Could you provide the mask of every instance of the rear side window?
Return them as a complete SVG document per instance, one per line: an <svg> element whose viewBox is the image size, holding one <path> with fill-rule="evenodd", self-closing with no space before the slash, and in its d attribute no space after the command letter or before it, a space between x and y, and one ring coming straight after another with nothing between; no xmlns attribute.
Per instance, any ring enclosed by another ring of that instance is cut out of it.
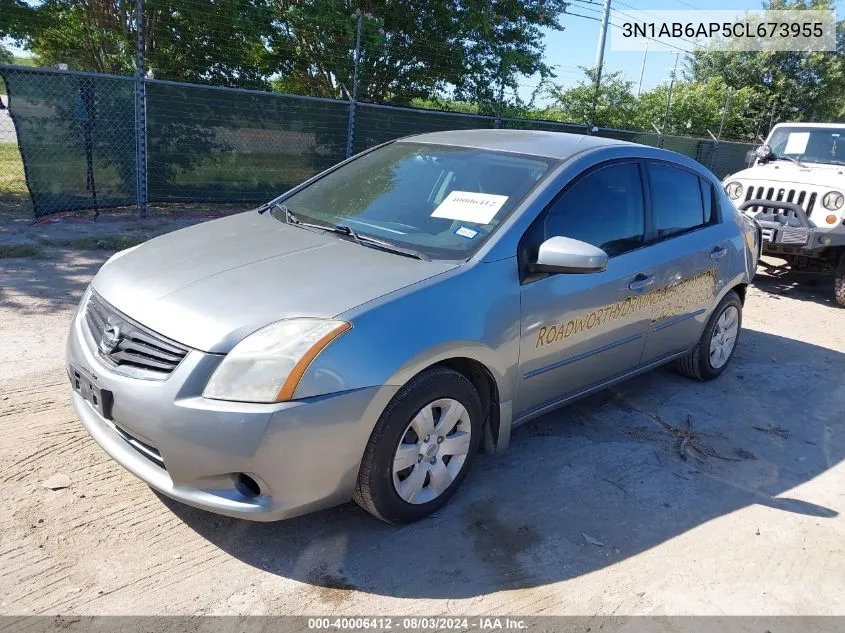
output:
<svg viewBox="0 0 845 633"><path fill-rule="evenodd" d="M630 163L622 163L601 168L582 177L551 206L544 220L544 239L556 236L564 236L583 241L603 249L611 256L642 246L644 239L644 209L642 184L638 165Z"/></svg>
<svg viewBox="0 0 845 633"><path fill-rule="evenodd" d="M704 224L712 224L718 222L718 218L716 211L715 193L711 184L703 179L699 178L704 212Z"/></svg>
<svg viewBox="0 0 845 633"><path fill-rule="evenodd" d="M713 213L712 204L712 192L708 200L706 215L702 195L702 186L697 175L682 169L656 164L648 164L648 170L651 188L651 198L654 221L658 239L669 237L689 231L710 223L710 217Z"/></svg>

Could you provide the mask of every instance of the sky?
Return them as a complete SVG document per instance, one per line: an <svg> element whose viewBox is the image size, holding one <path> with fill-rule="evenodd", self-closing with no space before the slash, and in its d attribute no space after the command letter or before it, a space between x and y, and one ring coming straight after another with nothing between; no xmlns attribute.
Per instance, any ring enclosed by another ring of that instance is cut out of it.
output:
<svg viewBox="0 0 845 633"><path fill-rule="evenodd" d="M565 86L574 85L583 75L578 66L595 67L603 0L572 0L567 12L584 16L562 15L559 22L566 28L563 32L547 30L545 39L547 63L554 66L558 78L554 82ZM611 0L611 21L621 25L627 19L624 14L636 10L644 11L665 10L760 10L763 4L758 0ZM604 72L621 71L631 80L638 83L643 61L643 52L611 51L611 30L609 26L604 59ZM675 61L675 52L650 50L647 54L641 89L646 90L668 80ZM527 99L538 83L538 78L526 78L520 82L519 95ZM835 5L838 20L845 16L845 0L838 0ZM679 68L684 65L682 53Z"/></svg>

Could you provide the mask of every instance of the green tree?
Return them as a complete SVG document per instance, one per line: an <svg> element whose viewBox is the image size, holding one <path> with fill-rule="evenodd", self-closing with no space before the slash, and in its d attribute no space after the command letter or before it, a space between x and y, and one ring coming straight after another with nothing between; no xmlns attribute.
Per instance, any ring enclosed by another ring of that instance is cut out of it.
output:
<svg viewBox="0 0 845 633"><path fill-rule="evenodd" d="M8 38L17 42L21 42L34 24L33 12L29 6L21 0L0 0L0 40ZM0 43L0 63L13 63L13 53Z"/></svg>
<svg viewBox="0 0 845 633"><path fill-rule="evenodd" d="M699 82L720 78L733 89L751 88L758 98L749 104L745 117L756 119L755 128L765 133L770 121L836 120L845 110L845 73L843 69L845 50L843 22L837 24L837 50L833 52L770 51L756 52L729 51L714 48L695 51L688 59L685 75L688 80ZM763 4L765 9L830 9L834 6L830 0L771 0Z"/></svg>
<svg viewBox="0 0 845 633"><path fill-rule="evenodd" d="M409 104L413 99L450 96L479 103L489 112L506 89L515 92L519 77L533 75L546 79L553 73L543 61L542 28L561 29L556 17L565 9L565 0L456 0L446 3L436 0L417 0L411 5L390 0L218 0L212 4L186 0L146 0L144 37L147 66L155 77L227 85L268 88L325 97L347 98L352 89L357 15L364 14L359 78L359 99ZM136 33L134 0L46 0L32 7L20 0L0 0L27 15L29 28L15 28L44 64L67 63L71 68L121 74L133 73ZM4 11L1 25L12 21Z"/></svg>
<svg viewBox="0 0 845 633"><path fill-rule="evenodd" d="M591 121L595 126L618 128L622 129L629 128L636 119L637 99L633 92L633 83L620 71L604 73L597 94L595 84L596 70L581 66L584 76L574 87L566 88L555 86L548 91L554 105L544 112L544 117L561 121L585 124ZM593 116L593 106L595 102L595 113Z"/></svg>
<svg viewBox="0 0 845 633"><path fill-rule="evenodd" d="M269 39L270 54L266 71L280 74L277 84L281 89L328 97L346 97L351 90L357 13L363 12L362 44L359 72L359 98L366 101L388 101L401 104L451 93L456 100L478 103L483 112L493 112L499 99L506 89L516 90L518 77L531 75L550 76L551 70L543 61L542 27L561 30L557 17L565 8L564 0L458 0L446 3L436 0L418 0L411 4L380 0L363 3L333 0L304 3L294 0L280 0L274 17L280 26Z"/></svg>
<svg viewBox="0 0 845 633"><path fill-rule="evenodd" d="M146 0L145 5L145 25L144 34L146 66L157 77L229 85L266 86L261 73L261 64L264 52L262 41L270 32L270 0L223 0L205 6L185 0ZM46 0L32 11L33 26L26 36L32 49L44 64L67 63L71 68L108 73L127 74L134 72L134 58L136 43L135 2L123 0Z"/></svg>
<svg viewBox="0 0 845 633"><path fill-rule="evenodd" d="M746 141L753 137L756 120L753 116L753 104L759 100L758 94L751 88L744 87L737 90L731 90L722 77L712 77L702 82L676 81L673 87L669 114L664 132L668 134L708 137L708 131L716 134L719 129L726 100L730 94L722 137ZM668 82L643 93L638 102L635 116L631 121L631 126L636 129L651 130L653 124L659 128L662 124L665 113L669 86Z"/></svg>

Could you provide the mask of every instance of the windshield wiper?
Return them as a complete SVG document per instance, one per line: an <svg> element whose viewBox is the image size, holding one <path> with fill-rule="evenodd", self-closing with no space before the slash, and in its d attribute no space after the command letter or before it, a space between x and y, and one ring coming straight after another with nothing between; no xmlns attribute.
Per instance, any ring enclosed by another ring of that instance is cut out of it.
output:
<svg viewBox="0 0 845 633"><path fill-rule="evenodd" d="M305 226L313 226L319 228L325 228L319 225L311 225L301 222L297 217L284 202L270 202L261 206L257 209L258 213L262 214L269 210L280 209L284 214L286 222L290 224L297 224Z"/></svg>
<svg viewBox="0 0 845 633"><path fill-rule="evenodd" d="M293 225L327 231L350 237L357 243L363 246L371 246L402 255L425 261L432 261L427 255L412 249L402 247L387 241L366 235L361 235L346 225L316 224L300 220L290 208L283 202L269 203L259 207L258 212L263 213L269 210L277 208L283 212L287 223Z"/></svg>
<svg viewBox="0 0 845 633"><path fill-rule="evenodd" d="M326 227L326 230L331 230L338 233L348 235L359 244L373 246L383 250L425 261L431 261L430 257L418 251L412 249L399 246L388 241L379 239L368 235L361 235L349 227L344 225L337 225L333 227Z"/></svg>
<svg viewBox="0 0 845 633"><path fill-rule="evenodd" d="M778 156L774 156L775 160L787 160L792 162L802 168L806 168L806 165L802 163L797 159L793 157L784 155L782 156Z"/></svg>
<svg viewBox="0 0 845 633"><path fill-rule="evenodd" d="M326 225L307 222L298 218L292 210L284 202L280 202L265 205L258 209L259 213L263 213L271 209L279 209L284 213L285 221L289 224L309 228L313 228L325 231L337 232L343 234L348 234L344 231L335 231L335 227L331 225Z"/></svg>

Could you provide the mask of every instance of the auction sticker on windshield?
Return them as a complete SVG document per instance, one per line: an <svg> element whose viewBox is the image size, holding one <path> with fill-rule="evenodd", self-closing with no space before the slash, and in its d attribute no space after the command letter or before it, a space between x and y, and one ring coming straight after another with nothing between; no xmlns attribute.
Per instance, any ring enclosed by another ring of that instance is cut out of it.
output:
<svg viewBox="0 0 845 633"><path fill-rule="evenodd" d="M783 154L803 154L806 150L810 135L809 132L794 132L789 134L789 135Z"/></svg>
<svg viewBox="0 0 845 633"><path fill-rule="evenodd" d="M435 217L479 224L489 224L507 200L509 196L461 191L451 191L430 216Z"/></svg>

